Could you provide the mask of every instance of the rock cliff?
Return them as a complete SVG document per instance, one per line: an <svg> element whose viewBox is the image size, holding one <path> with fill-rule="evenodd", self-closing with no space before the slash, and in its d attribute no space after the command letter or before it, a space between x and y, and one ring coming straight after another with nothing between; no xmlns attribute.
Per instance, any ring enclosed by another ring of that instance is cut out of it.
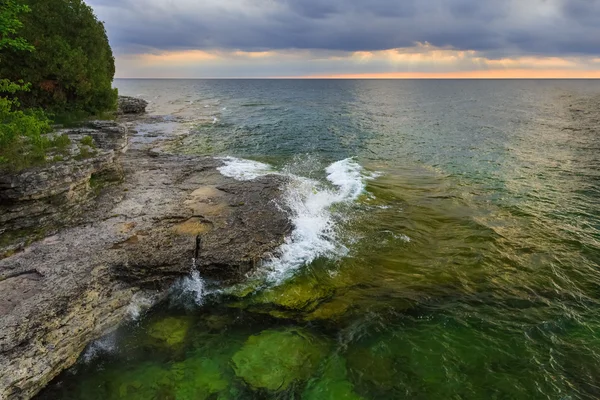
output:
<svg viewBox="0 0 600 400"><path fill-rule="evenodd" d="M156 293L164 292L174 280L189 273L195 256L202 275L227 282L239 281L266 254L276 249L291 229L286 213L276 203L281 195L282 177L268 176L253 181L239 182L223 176L216 169L222 162L211 158L160 154L146 149L133 149L121 154L127 130L120 125L96 123L72 134L91 135L107 159L101 164L123 170L121 183L98 188L90 195L86 188L86 201L69 203L71 194L80 186L90 187L90 180L99 170L92 160L67 167L48 167L46 171L26 172L3 184L1 194L13 204L21 203L20 218L14 210L12 224L20 220L24 226L40 219L52 217L61 204L79 204L75 217L55 234L45 238L0 261L0 399L29 399L60 372L74 363L87 344L115 327L126 315L133 296L148 289ZM33 202L51 198L60 203L57 209L53 204L29 217L25 215ZM72 182L60 181L66 176L72 176Z"/></svg>

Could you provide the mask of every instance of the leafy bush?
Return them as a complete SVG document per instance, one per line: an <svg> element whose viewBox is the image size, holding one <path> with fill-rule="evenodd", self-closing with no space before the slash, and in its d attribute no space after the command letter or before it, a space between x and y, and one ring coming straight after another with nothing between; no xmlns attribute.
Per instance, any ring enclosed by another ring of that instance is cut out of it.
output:
<svg viewBox="0 0 600 400"><path fill-rule="evenodd" d="M84 136L80 141L81 144L84 145L88 146L92 148L95 148L96 146L92 137L90 136Z"/></svg>
<svg viewBox="0 0 600 400"><path fill-rule="evenodd" d="M34 165L45 163L47 151L52 148L64 152L70 144L69 138L65 136L51 137L45 135L51 131L50 121L41 110L19 110L20 105L16 95L26 93L30 90L30 84L26 84L21 80L15 82L5 78L0 80L0 170L19 170ZM19 17L28 12L28 7L19 4L13 0L0 0L0 51L8 50L25 54L32 51L33 47L21 37L17 36L17 32L22 26ZM1 52L0 56L1 66L6 63Z"/></svg>
<svg viewBox="0 0 600 400"><path fill-rule="evenodd" d="M30 91L17 93L21 106L25 108L42 108L55 114L78 112L93 114L116 108L117 92L111 87L115 69L113 56L102 22L98 21L91 8L81 0L20 0L32 10L22 18L23 26L19 33L25 39L16 46L0 47L0 76L11 80L31 82ZM28 42L34 45L36 52L23 52L22 45ZM14 0L0 0L0 4L14 3ZM20 27L17 25L13 32Z"/></svg>

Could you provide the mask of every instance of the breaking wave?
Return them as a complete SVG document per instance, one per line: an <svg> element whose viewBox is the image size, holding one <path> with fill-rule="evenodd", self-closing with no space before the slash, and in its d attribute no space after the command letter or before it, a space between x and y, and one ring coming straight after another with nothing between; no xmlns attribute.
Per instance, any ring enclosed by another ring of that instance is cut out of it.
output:
<svg viewBox="0 0 600 400"><path fill-rule="evenodd" d="M300 267L313 261L320 257L330 257L343 256L349 250L338 241L336 230L336 216L332 206L342 203L353 203L365 190L365 182L369 177L355 160L350 158L335 162L325 168L326 178L323 182L310 178L289 173L278 172L268 165L254 161L228 157L220 159L226 164L218 170L224 175L240 180L250 180L269 174L282 174L289 178L283 200L290 211L293 228L292 232L279 249L276 255L265 261L264 268L267 274L267 280L276 283L286 279Z"/></svg>

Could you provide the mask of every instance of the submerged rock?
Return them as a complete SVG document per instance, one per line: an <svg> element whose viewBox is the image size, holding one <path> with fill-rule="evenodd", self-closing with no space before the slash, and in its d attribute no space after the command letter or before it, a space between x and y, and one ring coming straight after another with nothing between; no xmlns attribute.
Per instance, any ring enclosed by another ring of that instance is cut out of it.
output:
<svg viewBox="0 0 600 400"><path fill-rule="evenodd" d="M172 378L175 383L176 381L174 393L176 399L192 399L203 400L207 399L213 395L225 391L229 386L229 382L225 380L221 371L219 364L210 359L196 356L179 363L174 364L171 369Z"/></svg>
<svg viewBox="0 0 600 400"><path fill-rule="evenodd" d="M398 382L396 363L397 361L394 357L394 355L387 352L386 343L379 343L369 348L353 348L351 352L347 355L348 365L356 375L356 380L360 382L366 382L384 390L389 390L395 387Z"/></svg>
<svg viewBox="0 0 600 400"><path fill-rule="evenodd" d="M147 363L135 369L127 371L122 371L117 375L108 378L103 383L108 385L109 391L102 397L96 397L105 399L142 400L155 398L166 397L171 392L172 378L170 371L152 363ZM88 390L93 393L95 389L90 387Z"/></svg>
<svg viewBox="0 0 600 400"><path fill-rule="evenodd" d="M315 373L328 351L327 343L306 331L299 329L286 329L284 330L268 330L249 338L241 350L236 353L232 359L236 375L241 378L254 389L264 389L275 392L285 390L293 384L305 381Z"/></svg>
<svg viewBox="0 0 600 400"><path fill-rule="evenodd" d="M142 99L128 96L119 96L118 101L118 114L141 114L145 112L148 102Z"/></svg>
<svg viewBox="0 0 600 400"><path fill-rule="evenodd" d="M332 274L328 269L316 267L297 275L279 285L272 287L263 288L260 281L248 282L244 285L230 288L227 292L234 300L227 304L231 308L243 308L256 313L267 314L277 318L304 320L308 321L321 320L330 320L337 321L343 318L350 310L356 297L351 288L361 282L347 270L337 270Z"/></svg>
<svg viewBox="0 0 600 400"><path fill-rule="evenodd" d="M340 355L335 355L328 360L321 376L310 381L304 391L302 396L302 400L362 400L363 398L354 392L353 384L348 381L345 361Z"/></svg>
<svg viewBox="0 0 600 400"><path fill-rule="evenodd" d="M175 348L180 346L184 343L191 325L192 321L190 318L184 317L168 317L152 323L147 330L149 336L162 344L166 344L168 347Z"/></svg>

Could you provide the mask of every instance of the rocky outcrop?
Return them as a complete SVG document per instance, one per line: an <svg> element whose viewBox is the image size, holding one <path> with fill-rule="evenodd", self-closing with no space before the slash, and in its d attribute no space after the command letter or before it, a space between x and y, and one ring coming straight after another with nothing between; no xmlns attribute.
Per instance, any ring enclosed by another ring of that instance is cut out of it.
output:
<svg viewBox="0 0 600 400"><path fill-rule="evenodd" d="M211 158L165 155L144 150L129 150L119 158L124 171L124 180L121 184L106 187L85 210L80 223L31 245L21 252L0 261L0 399L28 399L64 369L73 364L87 344L113 328L126 316L132 297L149 289L154 293L164 291L176 278L188 274L192 266L192 259L197 256L197 264L205 276L228 281L237 281L266 254L279 246L291 228L286 213L277 205L283 178L270 175L253 181L239 182L223 176L216 169L222 162ZM19 199L36 197L34 192L15 186L4 195Z"/></svg>
<svg viewBox="0 0 600 400"><path fill-rule="evenodd" d="M64 156L61 161L53 162L43 166L25 170L15 174L4 174L0 176L0 256L12 253L21 249L30 241L62 227L76 223L95 192L95 188L101 183L118 181L122 179L122 170L118 159L122 150L127 146L128 132L126 127L115 122L105 121L91 122L80 128L60 130L55 134L65 134L71 139L72 147L69 154ZM85 142L83 138L88 137L92 141Z"/></svg>
<svg viewBox="0 0 600 400"><path fill-rule="evenodd" d="M142 99L133 97L125 96L119 96L118 101L118 114L141 114L145 112L148 102Z"/></svg>

